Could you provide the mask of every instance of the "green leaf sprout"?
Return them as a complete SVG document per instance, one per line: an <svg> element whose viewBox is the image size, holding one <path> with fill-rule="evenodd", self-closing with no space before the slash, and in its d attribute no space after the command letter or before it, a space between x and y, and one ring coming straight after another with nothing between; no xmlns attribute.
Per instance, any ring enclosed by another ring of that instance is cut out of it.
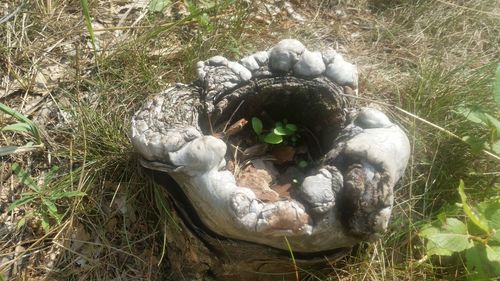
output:
<svg viewBox="0 0 500 281"><path fill-rule="evenodd" d="M290 140L293 145L295 145L299 136L297 134L298 127L294 124L288 123L286 119L283 120L283 122L276 122L275 127L270 129L268 133L264 136L262 136L263 131L263 124L261 120L256 117L252 117L252 127L254 131L261 141L270 144L279 144L284 142L286 138Z"/></svg>

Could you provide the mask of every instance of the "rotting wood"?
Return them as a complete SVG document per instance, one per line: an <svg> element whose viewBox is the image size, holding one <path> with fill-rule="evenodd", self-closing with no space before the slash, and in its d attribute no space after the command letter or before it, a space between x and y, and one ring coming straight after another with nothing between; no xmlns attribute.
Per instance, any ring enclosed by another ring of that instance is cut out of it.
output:
<svg viewBox="0 0 500 281"><path fill-rule="evenodd" d="M293 273L294 268L289 255L290 246L300 266L324 264L326 256L339 254L358 242L371 239L387 228L393 204L393 187L404 172L409 156L409 142L402 130L378 110L370 108L356 109L345 96L346 88L350 94L357 94L357 69L334 51L310 52L297 40L287 39L279 43L268 52L259 52L234 63L219 55L197 64L198 80L189 85L179 84L150 100L132 119L132 143L141 156L141 165L155 171L155 179L166 187L179 215L183 232L177 233L171 229L166 233L181 243L174 245L169 258L173 270L194 280L206 280L211 276L218 280L257 280L269 278L265 273ZM259 143L246 122L255 116L261 116L268 124L284 118L304 128L302 148L282 145L274 147L264 146L258 151ZM305 170L295 166L298 154L312 162ZM170 177L174 180L167 185L164 181ZM179 253L187 258L179 262Z"/></svg>

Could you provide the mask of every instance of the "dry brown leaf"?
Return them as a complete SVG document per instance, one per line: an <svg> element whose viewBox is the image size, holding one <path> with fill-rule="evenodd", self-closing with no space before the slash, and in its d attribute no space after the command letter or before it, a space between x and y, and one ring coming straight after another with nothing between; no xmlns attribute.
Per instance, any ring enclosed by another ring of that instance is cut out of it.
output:
<svg viewBox="0 0 500 281"><path fill-rule="evenodd" d="M256 197L264 201L268 201L273 202L279 200L279 195L269 187L272 180L271 175L265 170L260 169L256 169L251 165L249 165L243 169L238 176L237 183L240 186L250 188L255 193Z"/></svg>
<svg viewBox="0 0 500 281"><path fill-rule="evenodd" d="M71 244L71 249L74 251L79 251L85 243L86 241L90 241L91 237L82 224L77 224L73 229L71 236L72 243Z"/></svg>
<svg viewBox="0 0 500 281"><path fill-rule="evenodd" d="M242 156L243 160L252 158L264 155L267 151L268 147L268 144L262 143L258 143L260 144L256 144L245 149Z"/></svg>
<svg viewBox="0 0 500 281"><path fill-rule="evenodd" d="M287 183L283 184L276 184L272 186L271 185L271 189L278 193L281 199L282 198L290 198L290 193L292 185L290 183Z"/></svg>
<svg viewBox="0 0 500 281"><path fill-rule="evenodd" d="M295 153L295 149L293 147L289 146L278 146L274 148L273 148L271 152L274 157L275 157L276 161L278 164L282 164L293 161Z"/></svg>

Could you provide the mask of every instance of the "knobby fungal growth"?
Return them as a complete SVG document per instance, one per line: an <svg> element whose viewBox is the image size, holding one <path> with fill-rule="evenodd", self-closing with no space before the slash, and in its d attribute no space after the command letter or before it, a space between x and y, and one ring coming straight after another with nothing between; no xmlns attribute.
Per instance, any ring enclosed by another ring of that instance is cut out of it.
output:
<svg viewBox="0 0 500 281"><path fill-rule="evenodd" d="M267 51L261 51L243 58L237 62L218 56L197 63L198 79L189 85L178 84L151 99L133 116L131 137L132 143L141 156L141 164L146 168L166 173L174 179L178 187L167 187L192 224L213 236L286 250L287 246L283 241L285 235L293 251L300 253L317 253L350 246L385 230L388 224L393 202L393 187L405 170L410 152L409 142L403 131L382 112L373 108L354 108L349 97L357 96L357 69L334 50L310 51L299 41L287 38ZM279 136L272 141L269 135Z"/></svg>

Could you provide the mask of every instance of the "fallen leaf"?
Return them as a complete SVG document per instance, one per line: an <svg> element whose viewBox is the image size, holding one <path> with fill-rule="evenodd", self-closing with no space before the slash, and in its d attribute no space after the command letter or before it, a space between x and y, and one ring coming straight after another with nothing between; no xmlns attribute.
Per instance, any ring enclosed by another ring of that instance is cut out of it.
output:
<svg viewBox="0 0 500 281"><path fill-rule="evenodd" d="M250 161L254 168L255 168L259 170L265 170L271 177L271 182L275 182L279 175L279 172L275 167L273 163L270 159L269 157L263 157L257 158L250 160Z"/></svg>
<svg viewBox="0 0 500 281"><path fill-rule="evenodd" d="M295 154L295 150L293 147L289 146L278 146L274 148L273 148L271 152L274 157L275 157L277 163L279 164L283 164L288 162L293 161L294 156Z"/></svg>
<svg viewBox="0 0 500 281"><path fill-rule="evenodd" d="M252 190L255 194L258 199L265 201L274 202L279 200L279 194L274 191L269 187L272 180L272 178L266 170L259 169L255 169L252 165L249 165L243 169L238 176L237 181L238 186L246 187Z"/></svg>
<svg viewBox="0 0 500 281"><path fill-rule="evenodd" d="M268 148L268 144L262 143L258 143L260 144L256 144L247 148L243 151L242 159L244 160L249 159L260 156L264 155L267 152Z"/></svg>
<svg viewBox="0 0 500 281"><path fill-rule="evenodd" d="M290 198L290 193L292 185L290 183L287 183L283 184L276 184L272 186L271 185L271 189L278 193L280 197L281 198L285 199L286 198Z"/></svg>
<svg viewBox="0 0 500 281"><path fill-rule="evenodd" d="M108 233L112 233L116 231L116 227L118 223L118 221L116 217L112 217L111 220L110 218L106 224L106 230Z"/></svg>

